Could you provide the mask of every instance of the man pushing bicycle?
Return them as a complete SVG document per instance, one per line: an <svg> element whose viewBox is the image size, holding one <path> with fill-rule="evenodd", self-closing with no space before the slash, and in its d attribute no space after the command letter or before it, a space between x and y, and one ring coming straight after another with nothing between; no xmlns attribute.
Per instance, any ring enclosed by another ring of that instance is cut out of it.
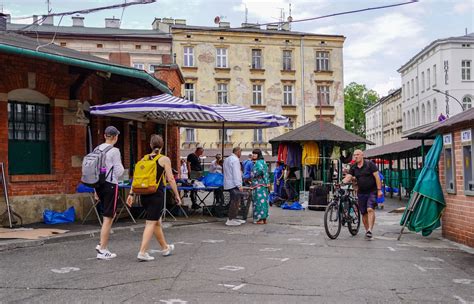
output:
<svg viewBox="0 0 474 304"><path fill-rule="evenodd" d="M377 205L377 197L382 197L382 185L379 176L378 168L376 166L373 162L364 159L362 150L355 150L353 156L355 163L350 169L348 173L342 181L344 183L350 183L353 177L357 179L358 189L357 196L360 209L363 216L363 223L366 230L365 238L371 240L373 236L372 232L375 222L375 209Z"/></svg>

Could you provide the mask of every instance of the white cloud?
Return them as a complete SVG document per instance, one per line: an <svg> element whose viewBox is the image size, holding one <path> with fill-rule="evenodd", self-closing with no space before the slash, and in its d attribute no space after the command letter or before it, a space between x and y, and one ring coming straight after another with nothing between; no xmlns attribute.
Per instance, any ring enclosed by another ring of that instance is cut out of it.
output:
<svg viewBox="0 0 474 304"><path fill-rule="evenodd" d="M470 12L472 13L470 14L474 14L474 2L471 1L473 0L467 0L463 1L460 1L454 5L453 10L454 12L458 14L462 14Z"/></svg>

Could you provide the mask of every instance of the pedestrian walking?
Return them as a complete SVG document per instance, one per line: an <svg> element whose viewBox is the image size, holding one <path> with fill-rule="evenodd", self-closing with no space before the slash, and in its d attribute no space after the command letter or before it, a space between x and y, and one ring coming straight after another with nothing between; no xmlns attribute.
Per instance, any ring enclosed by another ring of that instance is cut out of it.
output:
<svg viewBox="0 0 474 304"><path fill-rule="evenodd" d="M225 224L228 226L238 226L246 222L236 218L237 216L242 194L242 173L240 163L241 151L241 147L234 147L231 155L225 159L223 164L224 182L224 190L229 191L230 195L230 205L229 209L228 218Z"/></svg>
<svg viewBox="0 0 474 304"><path fill-rule="evenodd" d="M382 197L382 187L377 166L373 162L364 159L362 150L356 150L353 155L355 163L351 167L343 180L343 183L347 183L351 182L352 178L355 177L358 187L357 196L360 210L363 216L363 222L366 232L365 236L368 240L372 239L373 235L372 231L375 223L375 212L374 210L377 205L377 197Z"/></svg>
<svg viewBox="0 0 474 304"><path fill-rule="evenodd" d="M269 207L269 189L270 185L269 182L268 167L264 160L263 154L260 149L254 149L252 152L252 158L255 163L252 170L252 177L251 182L253 189L253 213L254 223L259 224L266 224L269 213L268 211Z"/></svg>
<svg viewBox="0 0 474 304"><path fill-rule="evenodd" d="M97 147L100 151L108 150L105 154L105 182L99 184L98 188L96 188L95 197L103 203L103 221L100 234L100 244L96 246L97 255L97 259L104 260L115 258L117 255L109 251L108 246L111 228L116 215L118 195L118 179L124 174L124 168L122 163L120 150L113 146L117 143L120 132L115 126L109 126L105 129L104 134L105 142Z"/></svg>
<svg viewBox="0 0 474 304"><path fill-rule="evenodd" d="M146 212L146 221L141 244L137 258L141 261L153 261L155 258L149 254L149 244L152 237L155 236L161 247L163 256L169 256L174 249L174 245L166 243L162 228L161 221L165 205L164 191L165 187L165 179L169 183L174 194L177 205L181 205L181 201L172 170L170 159L166 156L161 154L162 149L164 144L163 139L160 135L153 134L150 139L150 146L153 152L145 156L143 160L153 161L156 168L156 179L157 187L154 193L140 195L140 201ZM130 207L134 201L134 189L132 183L132 190L127 199L127 203Z"/></svg>

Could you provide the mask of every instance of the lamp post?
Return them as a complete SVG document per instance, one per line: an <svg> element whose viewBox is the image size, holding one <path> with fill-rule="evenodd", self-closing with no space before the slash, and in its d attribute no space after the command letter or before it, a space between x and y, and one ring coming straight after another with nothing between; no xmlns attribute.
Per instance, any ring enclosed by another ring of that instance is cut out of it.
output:
<svg viewBox="0 0 474 304"><path fill-rule="evenodd" d="M464 106L458 99L451 95L445 92L441 91L437 89L434 89L432 90L436 92L452 98L460 105L463 111L465 110L465 107Z"/></svg>

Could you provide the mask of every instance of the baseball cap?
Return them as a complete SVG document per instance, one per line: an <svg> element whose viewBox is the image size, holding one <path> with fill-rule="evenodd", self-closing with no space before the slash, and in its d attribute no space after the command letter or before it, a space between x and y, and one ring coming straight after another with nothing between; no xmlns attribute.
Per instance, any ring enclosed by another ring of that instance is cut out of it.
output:
<svg viewBox="0 0 474 304"><path fill-rule="evenodd" d="M116 127L112 126L108 126L105 130L105 135L112 136L116 136L120 134L120 132Z"/></svg>

